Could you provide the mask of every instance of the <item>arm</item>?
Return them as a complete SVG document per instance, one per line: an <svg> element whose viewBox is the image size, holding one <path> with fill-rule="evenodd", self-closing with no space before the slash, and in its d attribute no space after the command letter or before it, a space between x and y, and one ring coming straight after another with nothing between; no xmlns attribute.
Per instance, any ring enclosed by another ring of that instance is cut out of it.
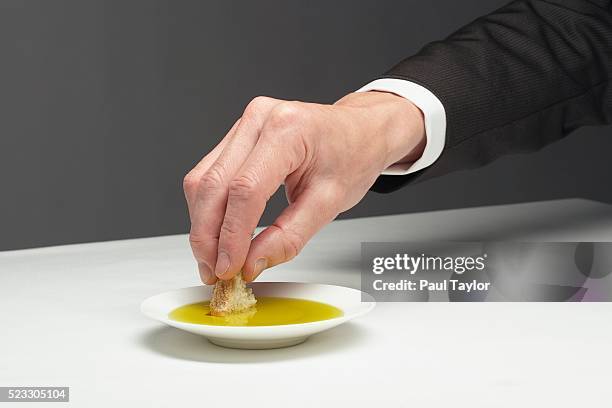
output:
<svg viewBox="0 0 612 408"><path fill-rule="evenodd" d="M456 170L481 166L505 154L536 150L565 136L580 126L608 124L612 122L612 87L609 82L612 66L612 2L608 0L522 0L515 1L491 14L476 20L442 41L429 44L416 55L403 61L389 71L384 77L404 79L420 84L437 96L445 108L447 121L445 149L435 165L406 176L382 176L372 188L377 191L391 191L411 181L440 175Z"/></svg>
<svg viewBox="0 0 612 408"><path fill-rule="evenodd" d="M370 92L348 95L333 105L324 105L256 98L217 147L211 152L185 177L184 186L192 223L190 241L204 283L214 283L217 278L230 279L242 270L246 280L252 280L264 269L287 261L296 256L312 236L340 213L357 204L369 188L379 191L390 191L414 179L436 176L457 169L482 165L503 154L537 149L583 125L610 123L612 94L608 82L612 51L612 22L610 1L565 0L549 1L516 1L486 17L477 20L444 41L428 45L419 54L404 61L390 71L387 77L411 81L433 93L442 104L447 123L444 149L436 163L405 176L378 176L390 165L417 163L431 142L426 140L423 113L413 102L392 93ZM268 200L281 184L285 185L289 205L273 224L251 241L251 237Z"/></svg>

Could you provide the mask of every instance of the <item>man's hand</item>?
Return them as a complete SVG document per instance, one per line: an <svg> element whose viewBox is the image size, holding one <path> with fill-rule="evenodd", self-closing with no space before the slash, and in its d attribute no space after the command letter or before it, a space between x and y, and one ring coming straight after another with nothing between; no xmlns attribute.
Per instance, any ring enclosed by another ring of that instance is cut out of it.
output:
<svg viewBox="0 0 612 408"><path fill-rule="evenodd" d="M218 279L230 279L242 270L246 281L252 281L266 268L288 261L297 255L312 236L340 213L349 209L359 202L383 170L393 163L415 161L422 153L425 143L423 118L419 109L407 100L391 93L367 92L348 95L333 105L326 105L279 100L260 96L253 100L222 141L191 170L183 180L191 221L190 243L204 284L212 284ZM289 204L275 222L251 240L252 236L268 200L283 182Z"/></svg>

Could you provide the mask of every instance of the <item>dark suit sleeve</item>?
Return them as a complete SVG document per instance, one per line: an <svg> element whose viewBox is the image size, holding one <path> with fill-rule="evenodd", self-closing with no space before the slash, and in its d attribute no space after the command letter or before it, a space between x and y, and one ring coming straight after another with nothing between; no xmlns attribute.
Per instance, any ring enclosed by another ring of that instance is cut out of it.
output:
<svg viewBox="0 0 612 408"><path fill-rule="evenodd" d="M438 161L422 171L405 176L381 176L371 189L381 192L392 191L410 182L440 175L457 170L482 166L503 155L536 150L567 135L581 126L606 124L612 122L612 89L609 79L612 68L612 0L570 0L524 1L513 2L491 14L476 20L444 40L427 45L418 54L399 63L384 76L409 80L428 88L443 103L447 117L446 146Z"/></svg>

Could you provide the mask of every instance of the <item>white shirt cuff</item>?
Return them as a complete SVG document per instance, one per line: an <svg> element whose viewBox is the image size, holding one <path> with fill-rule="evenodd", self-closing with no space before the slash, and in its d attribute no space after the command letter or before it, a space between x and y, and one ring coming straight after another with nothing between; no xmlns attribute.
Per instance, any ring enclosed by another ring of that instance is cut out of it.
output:
<svg viewBox="0 0 612 408"><path fill-rule="evenodd" d="M378 91L389 92L408 99L422 111L424 116L424 124L426 135L426 145L423 153L421 157L413 163L393 164L381 173L385 175L406 175L428 167L438 159L444 149L446 128L446 116L444 107L438 98L430 91L422 86L407 80L391 78L376 79L355 92Z"/></svg>

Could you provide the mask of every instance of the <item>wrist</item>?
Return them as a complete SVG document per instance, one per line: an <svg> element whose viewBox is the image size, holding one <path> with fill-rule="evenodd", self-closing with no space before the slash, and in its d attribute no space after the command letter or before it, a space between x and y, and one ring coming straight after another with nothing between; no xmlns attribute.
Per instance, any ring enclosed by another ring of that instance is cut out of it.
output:
<svg viewBox="0 0 612 408"><path fill-rule="evenodd" d="M361 93L352 93L339 100L335 105L357 107L367 109L366 122L371 135L380 136L384 142L385 156L385 168L395 163L411 163L417 160L422 156L426 143L426 138L423 112L409 100L405 98L389 92L370 91Z"/></svg>

